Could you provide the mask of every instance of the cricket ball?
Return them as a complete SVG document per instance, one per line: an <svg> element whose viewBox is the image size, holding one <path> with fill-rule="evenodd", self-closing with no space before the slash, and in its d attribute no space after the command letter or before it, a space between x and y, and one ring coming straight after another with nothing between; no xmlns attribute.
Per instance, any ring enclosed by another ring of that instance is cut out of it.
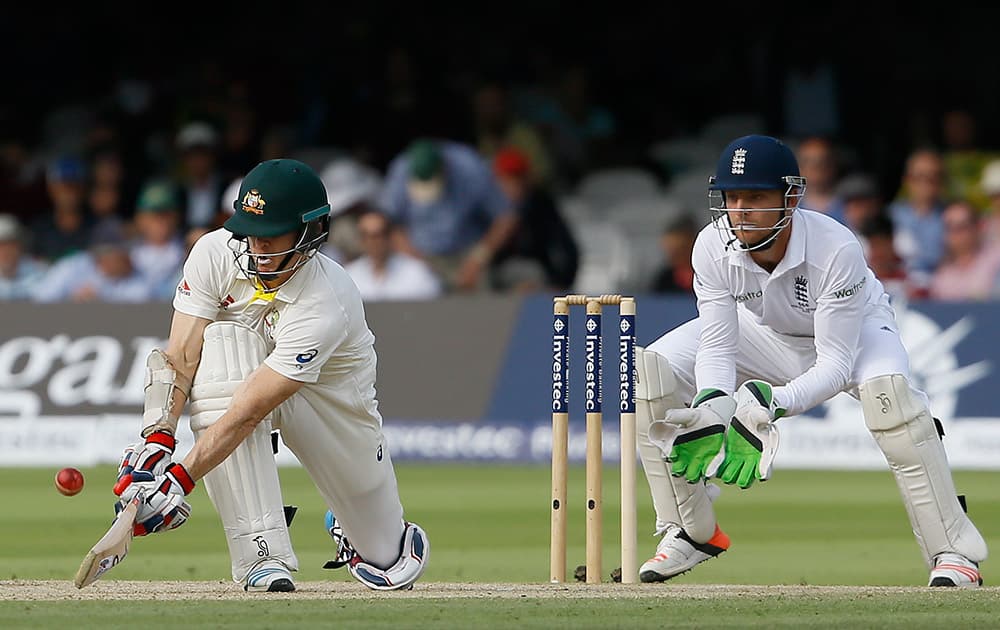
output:
<svg viewBox="0 0 1000 630"><path fill-rule="evenodd" d="M55 477L55 486L60 493L67 496L72 496L77 494L82 490L84 483L84 478L81 472L77 468L67 467L59 471Z"/></svg>

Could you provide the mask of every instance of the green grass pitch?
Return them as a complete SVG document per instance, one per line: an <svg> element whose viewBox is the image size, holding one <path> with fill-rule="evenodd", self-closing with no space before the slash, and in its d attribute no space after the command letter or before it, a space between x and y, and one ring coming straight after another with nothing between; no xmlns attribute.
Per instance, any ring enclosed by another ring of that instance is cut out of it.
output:
<svg viewBox="0 0 1000 630"><path fill-rule="evenodd" d="M525 598L407 599L379 598L376 607L366 600L322 601L283 596L280 600L188 602L146 601L129 604L132 627L165 622L186 627L314 627L354 625L369 627L881 627L967 627L1000 624L1000 591L993 588L961 592L914 590L860 597L857 590L818 597L726 597L725 588L710 597L663 597L672 588L699 585L923 586L928 577L893 480L889 472L776 471L773 480L744 491L726 485L716 505L720 523L734 543L727 553L664 585L645 585L621 597L554 599ZM423 582L545 584L548 576L550 472L548 466L468 466L398 463L397 474L407 517L427 529L432 545L431 562ZM83 468L88 484L77 497L63 497L51 485L56 468L0 469L5 508L0 515L0 580L70 580L84 553L110 524L114 467ZM106 579L147 581L228 580L229 559L218 519L200 483L192 497L193 517L179 530L135 540L131 553ZM321 523L325 507L304 471L295 467L280 469L285 501L300 507L290 532L300 561L299 581L352 581L345 571L322 570L333 549ZM45 627L61 625L115 627L123 604L91 601L25 602L0 600L0 627ZM993 548L1000 540L1000 485L995 472L956 471L958 491L968 496L970 514ZM584 560L584 470L576 465L570 472L568 574ZM604 479L604 577L619 564L618 479L615 466L607 466ZM651 502L641 471L639 484L640 562L655 550ZM994 577L989 561L982 566L989 587Z"/></svg>

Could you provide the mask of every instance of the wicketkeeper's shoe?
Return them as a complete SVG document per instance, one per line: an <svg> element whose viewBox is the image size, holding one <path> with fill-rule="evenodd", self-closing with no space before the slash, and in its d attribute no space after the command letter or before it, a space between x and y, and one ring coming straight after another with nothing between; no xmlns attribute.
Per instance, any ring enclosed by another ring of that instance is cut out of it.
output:
<svg viewBox="0 0 1000 630"><path fill-rule="evenodd" d="M290 592L296 589L290 572L284 564L277 560L268 560L259 561L247 574L244 590L252 592Z"/></svg>
<svg viewBox="0 0 1000 630"><path fill-rule="evenodd" d="M325 516L325 527L337 547L336 556L331 560L326 562L323 567L327 569L337 569L347 565L356 554L356 552L347 540L345 536L342 528L332 512L328 510Z"/></svg>
<svg viewBox="0 0 1000 630"><path fill-rule="evenodd" d="M952 553L943 553L936 556L933 569L930 574L929 587L957 587L974 588L982 585L983 581L977 564L958 554Z"/></svg>
<svg viewBox="0 0 1000 630"><path fill-rule="evenodd" d="M692 540L683 529L675 525L670 525L657 546L657 553L640 567L640 580L646 583L664 581L689 571L698 564L717 556L730 547L730 539L717 525L713 536L707 543L698 543Z"/></svg>

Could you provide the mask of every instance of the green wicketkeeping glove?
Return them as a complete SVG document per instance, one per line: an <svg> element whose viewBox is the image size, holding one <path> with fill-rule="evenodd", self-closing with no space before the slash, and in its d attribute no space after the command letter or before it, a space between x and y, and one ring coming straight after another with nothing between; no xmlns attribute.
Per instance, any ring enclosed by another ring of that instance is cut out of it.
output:
<svg viewBox="0 0 1000 630"><path fill-rule="evenodd" d="M765 481L770 477L773 460L779 443L779 432L773 421L783 416L786 410L777 406L773 398L772 387L764 381L750 380L739 387L735 395L736 409L726 433L724 457L716 475L726 484L735 484L744 489L749 488L755 480Z"/></svg>
<svg viewBox="0 0 1000 630"><path fill-rule="evenodd" d="M724 437L728 420L732 415L736 404L733 398L721 390L709 388L698 392L690 408L668 410L664 420L651 423L648 433L650 441L664 453L666 461L670 462L672 476L683 477L690 483L696 483L712 475L722 460Z"/></svg>

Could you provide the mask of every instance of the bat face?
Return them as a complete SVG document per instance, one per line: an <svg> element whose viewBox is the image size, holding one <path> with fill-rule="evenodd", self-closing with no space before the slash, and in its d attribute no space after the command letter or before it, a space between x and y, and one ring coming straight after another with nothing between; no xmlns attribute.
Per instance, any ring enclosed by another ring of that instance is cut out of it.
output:
<svg viewBox="0 0 1000 630"><path fill-rule="evenodd" d="M126 557L133 537L133 528L139 502L143 499L141 492L118 514L113 524L101 539L92 547L83 560L74 578L74 584L80 589L94 582Z"/></svg>

